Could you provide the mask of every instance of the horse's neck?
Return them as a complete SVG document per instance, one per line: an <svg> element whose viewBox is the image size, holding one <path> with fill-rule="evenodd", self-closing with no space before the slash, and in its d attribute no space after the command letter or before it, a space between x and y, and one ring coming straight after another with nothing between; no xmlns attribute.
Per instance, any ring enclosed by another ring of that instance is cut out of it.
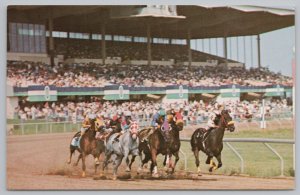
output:
<svg viewBox="0 0 300 195"><path fill-rule="evenodd" d="M172 129L173 130L171 132L174 138L174 139L179 140L179 131L177 129ZM177 128L176 124L174 123L173 122L172 127L173 128L173 126L176 128Z"/></svg>
<svg viewBox="0 0 300 195"><path fill-rule="evenodd" d="M90 128L91 129L88 129L87 133L89 138L94 138L96 134L96 132L94 130Z"/></svg>
<svg viewBox="0 0 300 195"><path fill-rule="evenodd" d="M221 119L220 120L218 126L220 126L216 129L217 131L217 138L222 140L224 136L225 128L223 123Z"/></svg>

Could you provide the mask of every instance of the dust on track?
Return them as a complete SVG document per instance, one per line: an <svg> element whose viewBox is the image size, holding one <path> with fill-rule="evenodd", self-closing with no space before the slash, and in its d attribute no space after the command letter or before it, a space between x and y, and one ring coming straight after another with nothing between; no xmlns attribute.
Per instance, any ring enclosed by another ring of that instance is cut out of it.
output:
<svg viewBox="0 0 300 195"><path fill-rule="evenodd" d="M73 133L61 133L59 134L52 134L20 136L7 136L7 189L12 190L44 190L48 189L53 190L57 189L66 190L86 189L89 190L115 190L130 189L139 190L143 189L150 190L159 190L163 189L174 190L178 189L183 190L192 190L197 189L201 190L212 189L295 189L295 182L293 178L260 178L233 176L215 175L205 175L198 177L191 173L186 173L178 171L174 177L170 177L164 176L160 178L156 179L151 178L148 173L144 172L141 176L137 176L133 168L131 176L123 172L124 168L120 168L120 178L116 181L111 180L111 172L109 169L106 177L100 177L94 174L93 160L91 156L87 160L87 178L80 178L81 170L81 164L77 167L66 164L69 153L69 143ZM77 155L72 159L73 163L77 157Z"/></svg>

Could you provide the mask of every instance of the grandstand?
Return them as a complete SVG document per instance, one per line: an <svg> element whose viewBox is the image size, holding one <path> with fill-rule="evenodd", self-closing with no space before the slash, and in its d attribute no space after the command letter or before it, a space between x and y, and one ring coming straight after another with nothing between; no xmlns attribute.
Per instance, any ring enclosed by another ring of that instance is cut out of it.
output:
<svg viewBox="0 0 300 195"><path fill-rule="evenodd" d="M249 70L245 69L245 63L228 59L227 37L237 36L256 35L278 29L294 25L294 12L290 10L249 6L208 7L204 6L142 6L8 6L7 104L8 118L13 118L16 109L26 112L25 107L30 108L49 102L66 105L66 100L73 100L76 104L84 101L93 102L94 97L99 101L114 101L122 103L132 101L137 102L143 100L160 102L168 104L185 102L202 100L207 103L213 99L220 102L237 101L259 99L265 98L289 100L292 96L293 79L270 71L262 67L260 61L260 51L258 38L258 68ZM218 56L191 49L191 41L205 38L223 38L223 56ZM21 106L24 101L27 105Z"/></svg>

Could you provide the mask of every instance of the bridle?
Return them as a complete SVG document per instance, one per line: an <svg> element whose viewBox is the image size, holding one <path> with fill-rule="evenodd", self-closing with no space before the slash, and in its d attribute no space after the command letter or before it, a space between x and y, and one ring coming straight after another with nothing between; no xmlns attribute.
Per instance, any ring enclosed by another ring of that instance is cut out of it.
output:
<svg viewBox="0 0 300 195"><path fill-rule="evenodd" d="M224 116L224 113L224 112L228 112L227 111L222 111L221 114L220 121L221 119L221 124L223 124L225 128L229 128L230 126L234 125L234 121L230 120L231 121L227 121ZM225 114L229 114L227 113L225 113Z"/></svg>

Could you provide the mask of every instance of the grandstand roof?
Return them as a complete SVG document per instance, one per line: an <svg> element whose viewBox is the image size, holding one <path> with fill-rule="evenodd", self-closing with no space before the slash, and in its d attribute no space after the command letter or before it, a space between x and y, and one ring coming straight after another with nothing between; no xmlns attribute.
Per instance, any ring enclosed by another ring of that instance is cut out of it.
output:
<svg viewBox="0 0 300 195"><path fill-rule="evenodd" d="M294 25L295 17L294 10L290 9L250 6L229 6L181 5L177 6L177 16L171 15L166 15L165 13L147 12L142 11L147 5L113 6L64 6L24 6L8 6L8 22L41 23L45 23L51 16L54 21L54 30L59 31L76 32L101 33L101 24L106 23L106 34L110 34L143 37L147 37L146 25L151 24L151 37L166 38L183 39L187 38L187 31L190 29L192 39L238 36L251 35L255 35Z"/></svg>

